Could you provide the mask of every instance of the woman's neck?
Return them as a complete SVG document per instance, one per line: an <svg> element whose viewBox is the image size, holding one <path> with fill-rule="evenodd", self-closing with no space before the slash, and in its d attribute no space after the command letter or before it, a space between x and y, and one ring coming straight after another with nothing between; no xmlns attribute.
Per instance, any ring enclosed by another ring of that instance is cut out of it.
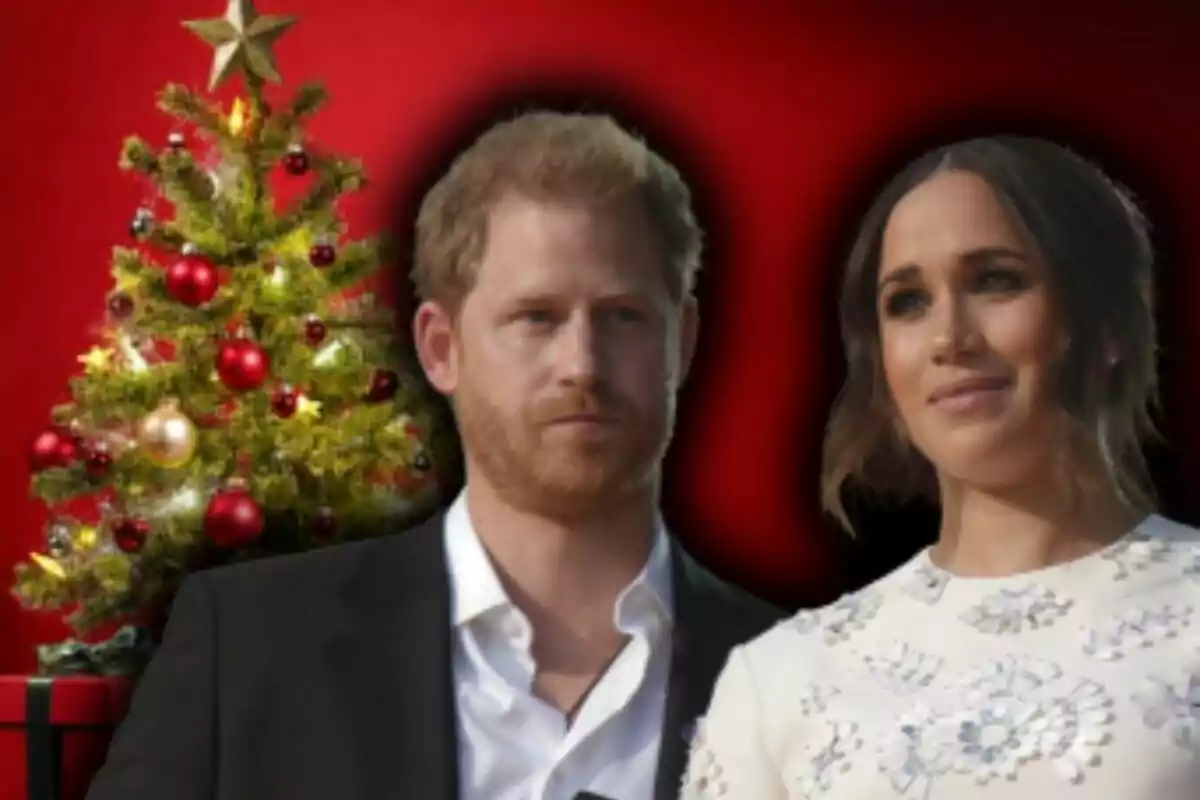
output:
<svg viewBox="0 0 1200 800"><path fill-rule="evenodd" d="M1066 491L1054 481L1031 481L1028 486L1002 491L986 490L951 480L941 480L940 485L942 519L939 537L930 554L935 564L951 573L966 577L998 577L1022 573L1077 559L1108 545L1129 531L1139 520L1139 516L1120 502L1114 493L1101 491L1082 496Z"/></svg>

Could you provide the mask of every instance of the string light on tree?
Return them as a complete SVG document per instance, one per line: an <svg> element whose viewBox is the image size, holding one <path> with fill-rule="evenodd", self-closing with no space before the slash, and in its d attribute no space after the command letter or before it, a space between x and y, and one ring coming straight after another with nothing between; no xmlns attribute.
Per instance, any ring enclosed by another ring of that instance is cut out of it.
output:
<svg viewBox="0 0 1200 800"><path fill-rule="evenodd" d="M194 485L186 485L168 496L144 507L140 511L140 515L145 518L154 520L191 515L202 508L202 492Z"/></svg>
<svg viewBox="0 0 1200 800"><path fill-rule="evenodd" d="M143 207L139 207L135 212L129 228L131 237L137 239L143 237L151 230L154 220L154 214L150 209Z"/></svg>
<svg viewBox="0 0 1200 800"><path fill-rule="evenodd" d="M301 393L297 401L296 418L298 419L310 422L316 421L320 417L322 404L318 401L314 401L302 394Z"/></svg>
<svg viewBox="0 0 1200 800"><path fill-rule="evenodd" d="M73 549L73 539L71 527L65 520L56 520L47 526L45 534L47 554L56 559L61 559L67 557Z"/></svg>
<svg viewBox="0 0 1200 800"><path fill-rule="evenodd" d="M82 446L83 438L88 429L83 421L77 418L71 418L66 426L66 430L74 439L77 446Z"/></svg>
<svg viewBox="0 0 1200 800"><path fill-rule="evenodd" d="M335 364L347 346L344 342L339 339L335 339L321 347L314 355L312 361L313 366L320 368Z"/></svg>
<svg viewBox="0 0 1200 800"><path fill-rule="evenodd" d="M137 373L146 371L149 367L146 357L142 352L133 342L131 338L128 334L121 334L117 340L117 345L126 365L130 372Z"/></svg>
<svg viewBox="0 0 1200 800"><path fill-rule="evenodd" d="M226 122L227 129L232 136L241 136L245 131L249 122L249 117L247 107L244 101L240 98L235 98L232 104L230 113Z"/></svg>

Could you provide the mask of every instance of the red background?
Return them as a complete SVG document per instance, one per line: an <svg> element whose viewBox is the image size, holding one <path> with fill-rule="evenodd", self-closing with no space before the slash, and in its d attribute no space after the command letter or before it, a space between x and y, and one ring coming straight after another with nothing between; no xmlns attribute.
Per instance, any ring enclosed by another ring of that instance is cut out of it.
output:
<svg viewBox="0 0 1200 800"><path fill-rule="evenodd" d="M1057 12L949 10L966 4L912 3L885 13L866 3L739 2L736 14L721 3L616 3L260 0L260 10L302 16L275 48L288 85L323 80L334 98L310 131L325 146L362 157L379 183L344 209L355 232L364 233L383 217L391 177L407 179L410 199L484 105L495 111L494 94L533 82L551 92L576 83L614 100L690 173L712 235L712 258L701 290L706 314L700 372L689 388L667 488L686 541L719 570L786 602L814 602L891 564L924 535L895 521L928 524L923 515L871 519L858 570L830 571L837 534L815 514L816 446L840 370L830 277L851 222L871 186L928 137L987 131L991 124L1060 136L1092 150L1142 195L1156 221L1167 267L1163 333L1168 449L1155 460L1168 511L1195 520L1196 503L1187 504L1188 453L1200 444L1200 416L1180 412L1200 404L1200 317L1185 304L1200 295L1200 167L1194 15L1168 3L1124 4L1126 11L1065 2ZM122 243L142 189L115 169L120 141L131 133L161 142L170 125L154 108L153 94L170 80L201 86L207 75L210 51L179 26L181 19L219 16L221 0L127 0L119 3L10 3L0 13L0 73L5 79L5 125L0 126L0 231L0 341L4 342L4 424L0 434L0 570L40 545L43 511L28 498L27 445L46 422L104 310L110 247ZM64 634L57 622L22 613L8 597L0 599L0 672L30 668L33 643Z"/></svg>

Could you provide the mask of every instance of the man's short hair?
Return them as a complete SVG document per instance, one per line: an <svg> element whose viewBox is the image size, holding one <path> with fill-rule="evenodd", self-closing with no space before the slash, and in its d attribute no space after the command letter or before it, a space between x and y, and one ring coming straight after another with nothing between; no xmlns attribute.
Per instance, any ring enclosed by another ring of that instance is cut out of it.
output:
<svg viewBox="0 0 1200 800"><path fill-rule="evenodd" d="M456 309L472 288L486 241L487 218L493 203L506 191L538 199L569 199L600 203L635 198L643 204L665 256L664 277L674 299L681 299L692 291L699 264L703 236L692 209L690 190L676 168L608 115L534 111L493 126L455 159L448 171L424 197L417 218L412 278L419 296Z"/></svg>

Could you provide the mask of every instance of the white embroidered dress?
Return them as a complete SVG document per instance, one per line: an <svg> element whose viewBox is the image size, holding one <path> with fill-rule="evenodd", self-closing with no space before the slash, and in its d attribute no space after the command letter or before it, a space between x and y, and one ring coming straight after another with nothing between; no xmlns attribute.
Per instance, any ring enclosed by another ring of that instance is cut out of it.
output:
<svg viewBox="0 0 1200 800"><path fill-rule="evenodd" d="M803 797L838 800L1200 800L1200 619L1200 531L1153 515L1112 546L1070 563L1005 578L958 578L935 567L925 551L883 579L824 608L800 613L731 653L708 712L698 726L681 800L796 800Z"/></svg>

